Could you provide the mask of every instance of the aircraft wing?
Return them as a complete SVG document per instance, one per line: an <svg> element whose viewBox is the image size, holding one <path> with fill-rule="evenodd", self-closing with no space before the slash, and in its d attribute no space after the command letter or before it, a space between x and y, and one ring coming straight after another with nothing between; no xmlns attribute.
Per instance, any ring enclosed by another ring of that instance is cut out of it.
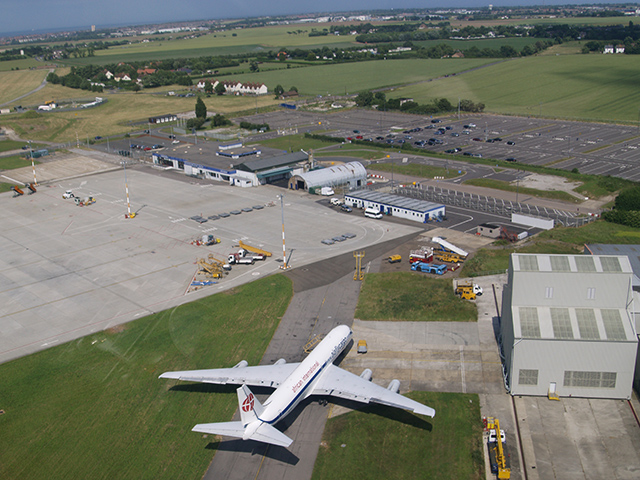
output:
<svg viewBox="0 0 640 480"><path fill-rule="evenodd" d="M364 403L368 403L372 402L403 409L411 411L415 413L432 417L435 415L435 410L429 407L373 383L332 364L328 366L325 372L318 381L314 388L312 394L319 395L328 395Z"/></svg>
<svg viewBox="0 0 640 480"><path fill-rule="evenodd" d="M240 385L244 384L250 386L260 386L277 388L295 369L300 363L284 363L284 364L215 369L168 372L161 374L159 378L169 378L187 381L199 382L203 383Z"/></svg>

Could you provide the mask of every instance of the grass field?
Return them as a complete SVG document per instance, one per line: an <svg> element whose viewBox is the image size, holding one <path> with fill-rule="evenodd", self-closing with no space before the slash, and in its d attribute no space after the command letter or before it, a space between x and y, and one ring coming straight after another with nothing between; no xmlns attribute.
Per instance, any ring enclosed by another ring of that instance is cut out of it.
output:
<svg viewBox="0 0 640 480"><path fill-rule="evenodd" d="M478 396L474 394L460 394L413 392L406 396L433 407L437 412L435 418L427 420L407 412L386 407L372 406L332 418L327 423L313 473L313 480L362 478L370 480L404 479L408 480L421 479L479 480L484 478L484 470L481 415Z"/></svg>
<svg viewBox="0 0 640 480"><path fill-rule="evenodd" d="M445 279L433 278L427 274L408 272L378 273L365 275L356 311L356 318L367 320L406 321L452 321L473 322L477 321L477 314L475 304L461 299L454 294L451 279Z"/></svg>
<svg viewBox="0 0 640 480"><path fill-rule="evenodd" d="M48 74L48 70L21 70L17 71L0 71L0 104L3 104L29 92L39 86ZM8 62L0 62L1 64Z"/></svg>
<svg viewBox="0 0 640 480"><path fill-rule="evenodd" d="M243 75L233 78L240 81L258 81L266 84L271 90L275 85L280 84L287 88L292 85L296 86L301 94L310 95L341 95L355 93L365 90L402 85L418 82L424 82L429 79L460 72L496 61L493 59L402 59L373 61L330 65L320 65L304 68L294 68L286 70L269 71Z"/></svg>
<svg viewBox="0 0 640 480"><path fill-rule="evenodd" d="M23 157L18 155L6 157L0 157L0 170L8 170L30 166L31 166L31 159ZM34 160L34 164L39 164L40 162Z"/></svg>
<svg viewBox="0 0 640 480"><path fill-rule="evenodd" d="M448 179L457 177L464 174L466 172L458 173L458 169L449 169L442 167L419 164L405 164L377 163L374 165L369 165L370 170L375 170L413 176L423 178L443 177Z"/></svg>
<svg viewBox="0 0 640 480"><path fill-rule="evenodd" d="M470 179L463 182L465 184L506 191L515 192L527 196L533 196L541 198L546 198L574 203L578 203L581 201L578 198L564 191L550 190L541 190L514 185L510 183L498 180L487 178L477 178L475 179Z"/></svg>
<svg viewBox="0 0 640 480"><path fill-rule="evenodd" d="M22 138L28 139L63 142L76 140L76 131L79 138L123 134L131 131L130 122L144 122L151 116L194 110L196 99L165 96L164 95L124 93L112 95L101 95L109 100L104 104L96 108L65 112L39 113L35 115L10 115L3 119L3 123L16 131ZM241 110L253 109L278 104L273 96L266 95L259 97L213 96L209 98L203 98L210 116L216 113L226 114ZM58 100L76 98L80 95L87 95L87 92L71 89L57 85L49 85L32 97L39 98L52 98Z"/></svg>
<svg viewBox="0 0 640 480"><path fill-rule="evenodd" d="M450 99L463 98L485 103L487 112L512 114L521 116L540 115L547 117L600 121L637 123L640 101L640 92L636 87L640 79L640 56L626 55L560 55L556 56L540 56L510 60L456 76L397 89L389 96L414 98L418 103L427 103L436 98L446 97Z"/></svg>
<svg viewBox="0 0 640 480"><path fill-rule="evenodd" d="M5 140L0 141L0 152L5 152L13 150L20 149L25 145L25 142L16 141L7 139ZM2 169L1 165L0 169Z"/></svg>
<svg viewBox="0 0 640 480"><path fill-rule="evenodd" d="M132 322L112 330L95 334L1 365L0 407L5 411L0 417L0 479L68 479L73 478L120 479L201 478L214 453L208 445L216 440L190 432L197 422L228 421L237 408L236 387L179 384L173 381L159 380L158 375L164 371L231 366L245 358L251 365L259 362L292 296L292 285L286 277L277 275Z"/></svg>
<svg viewBox="0 0 640 480"><path fill-rule="evenodd" d="M640 239L640 229L623 226L599 220L578 228L558 227L533 237L516 247L501 241L494 242L493 246L481 249L470 259L465 262L460 272L460 277L473 276L486 274L490 272L505 271L508 267L509 255L514 252L519 253L582 254L584 244L591 243L618 244L637 244Z"/></svg>
<svg viewBox="0 0 640 480"><path fill-rule="evenodd" d="M131 61L158 60L169 58L184 58L204 56L217 56L250 53L258 54L262 52L294 48L321 48L326 45L330 47L335 46L349 47L355 45L355 37L350 37L329 35L322 37L308 37L312 27L308 25L284 25L242 29L230 31L212 33L195 38L173 39L169 40L170 35L164 35L165 40L119 46L97 51L95 57L88 57L77 59L68 59L67 64L106 64ZM301 30L305 33L297 34L286 33ZM320 29L329 27L323 25Z"/></svg>

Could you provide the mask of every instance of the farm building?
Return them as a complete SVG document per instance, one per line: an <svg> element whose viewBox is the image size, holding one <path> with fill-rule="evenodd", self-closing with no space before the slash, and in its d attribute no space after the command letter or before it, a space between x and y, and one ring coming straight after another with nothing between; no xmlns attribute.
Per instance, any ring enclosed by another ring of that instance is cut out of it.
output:
<svg viewBox="0 0 640 480"><path fill-rule="evenodd" d="M345 195L345 204L357 208L377 208L381 213L424 223L433 220L440 221L445 215L445 207L444 205L416 199L374 191L365 190L361 190Z"/></svg>
<svg viewBox="0 0 640 480"><path fill-rule="evenodd" d="M296 190L305 190L314 193L324 187L329 187L346 186L349 190L363 187L366 181L367 174L364 166L359 162L351 162L346 164L337 165L325 168L299 173L291 177L289 181L289 188Z"/></svg>
<svg viewBox="0 0 640 480"><path fill-rule="evenodd" d="M630 399L636 359L638 340L629 306L633 299L631 285L633 272L626 256L580 255L511 254L507 283L503 292L500 328L505 380L511 395L525 395Z"/></svg>

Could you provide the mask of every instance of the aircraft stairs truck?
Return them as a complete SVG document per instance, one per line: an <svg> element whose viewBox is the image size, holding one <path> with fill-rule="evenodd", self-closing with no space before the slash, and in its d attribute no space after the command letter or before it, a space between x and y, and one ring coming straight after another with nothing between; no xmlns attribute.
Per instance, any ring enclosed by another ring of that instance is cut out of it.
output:
<svg viewBox="0 0 640 480"><path fill-rule="evenodd" d="M457 246L440 237L433 237L432 242L440 245L441 249L446 252L451 252L457 254L461 259L465 259L468 255L468 252Z"/></svg>

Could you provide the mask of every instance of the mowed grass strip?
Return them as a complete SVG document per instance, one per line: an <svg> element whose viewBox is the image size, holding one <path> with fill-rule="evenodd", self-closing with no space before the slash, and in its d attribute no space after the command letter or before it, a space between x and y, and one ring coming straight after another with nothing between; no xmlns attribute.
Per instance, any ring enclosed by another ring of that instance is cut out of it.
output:
<svg viewBox="0 0 640 480"><path fill-rule="evenodd" d="M356 318L364 320L397 321L448 321L471 322L477 321L477 311L474 303L458 298L454 293L451 279L434 278L431 274L410 272L399 272L395 273L373 273L365 275L356 311Z"/></svg>
<svg viewBox="0 0 640 480"><path fill-rule="evenodd" d="M410 163L404 164L378 163L369 166L370 171L379 171L407 175L420 178L427 178L427 179L435 177L454 178L462 175L466 172L458 173L458 169L452 168L450 169L436 166Z"/></svg>
<svg viewBox="0 0 640 480"><path fill-rule="evenodd" d="M31 158L17 155L6 157L0 157L0 170L9 170L24 167L31 166ZM34 164L38 164L41 162L34 160Z"/></svg>
<svg viewBox="0 0 640 480"><path fill-rule="evenodd" d="M245 358L252 366L259 362L292 296L291 282L284 276L276 275L131 322L109 331L98 333L1 365L0 407L6 412L0 416L0 479L66 479L75 478L118 479L202 478L218 444L213 436L206 439L190 430L195 424L230 420L237 407L236 387L193 384L157 378L164 371L230 367Z"/></svg>
<svg viewBox="0 0 640 480"><path fill-rule="evenodd" d="M38 70L26 70L4 71L0 71L0 104L12 101L22 95L26 94L39 86L48 74L48 70L40 69Z"/></svg>
<svg viewBox="0 0 640 480"><path fill-rule="evenodd" d="M478 178L466 180L462 183L469 185L480 186L480 187L512 192L523 195L522 200L527 196L531 196L564 201L572 203L579 203L581 200L565 191L551 190L540 190L521 186L498 180L487 178Z"/></svg>
<svg viewBox="0 0 640 480"><path fill-rule="evenodd" d="M411 392L406 396L435 408L436 414L433 419L416 415L406 411L383 406L368 406L360 410L328 419L312 477L313 480L363 478L368 480L405 479L461 479L472 480L484 478L484 469L481 414L478 395L472 394L461 394L426 392Z"/></svg>

